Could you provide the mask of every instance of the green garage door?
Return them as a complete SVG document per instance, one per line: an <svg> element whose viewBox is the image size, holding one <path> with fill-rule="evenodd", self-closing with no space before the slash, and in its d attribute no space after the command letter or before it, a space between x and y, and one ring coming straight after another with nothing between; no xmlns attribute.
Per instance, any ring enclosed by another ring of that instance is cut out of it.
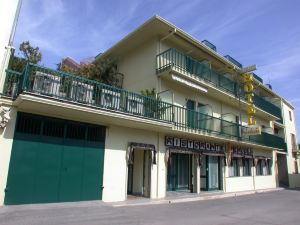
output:
<svg viewBox="0 0 300 225"><path fill-rule="evenodd" d="M89 200L97 200L102 199L102 189L105 135L105 127L97 126L86 124L23 113L18 113L16 129L13 144L5 197L5 204L49 203L54 202L78 201Z"/></svg>

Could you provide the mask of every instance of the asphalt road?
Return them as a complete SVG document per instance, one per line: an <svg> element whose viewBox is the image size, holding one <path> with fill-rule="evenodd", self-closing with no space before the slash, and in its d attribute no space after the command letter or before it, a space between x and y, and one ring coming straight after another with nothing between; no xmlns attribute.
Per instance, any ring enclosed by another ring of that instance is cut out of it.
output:
<svg viewBox="0 0 300 225"><path fill-rule="evenodd" d="M149 224L154 225L158 224L187 225L192 224L199 225L203 224L208 225L257 225L261 225L265 224L270 225L300 225L300 190L282 190L278 191L237 197L191 202L151 205L115 207L111 205L100 202L67 203L59 204L30 205L20 206L8 206L0 207L0 225L72 225L94 225L98 224L121 225L126 224L130 225L139 224Z"/></svg>

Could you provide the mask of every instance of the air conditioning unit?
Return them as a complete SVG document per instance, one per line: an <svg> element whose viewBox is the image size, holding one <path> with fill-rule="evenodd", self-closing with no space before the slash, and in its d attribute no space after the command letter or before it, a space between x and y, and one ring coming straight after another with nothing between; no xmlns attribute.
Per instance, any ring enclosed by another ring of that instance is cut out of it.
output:
<svg viewBox="0 0 300 225"><path fill-rule="evenodd" d="M38 70L35 74L34 82L33 87L33 91L37 93L42 94L53 96L59 96L60 94L61 77L55 76L51 74L44 73L39 71Z"/></svg>
<svg viewBox="0 0 300 225"><path fill-rule="evenodd" d="M94 86L89 84L84 83L79 81L72 81L71 91L71 95L70 95L73 101L79 102L82 103L94 104L93 96Z"/></svg>
<svg viewBox="0 0 300 225"><path fill-rule="evenodd" d="M120 99L121 93L119 92L107 89L102 89L101 96L101 106L105 108L117 110L121 109L120 108Z"/></svg>
<svg viewBox="0 0 300 225"><path fill-rule="evenodd" d="M131 96L131 95L127 97L127 111L134 114L138 114L143 115L144 113L144 99L142 97L138 96Z"/></svg>

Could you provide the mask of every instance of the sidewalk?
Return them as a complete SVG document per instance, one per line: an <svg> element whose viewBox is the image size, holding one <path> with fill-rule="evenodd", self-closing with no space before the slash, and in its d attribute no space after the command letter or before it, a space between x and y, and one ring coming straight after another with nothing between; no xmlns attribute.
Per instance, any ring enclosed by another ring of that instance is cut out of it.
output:
<svg viewBox="0 0 300 225"><path fill-rule="evenodd" d="M201 192L200 194L181 192L167 192L167 196L165 198L161 199L137 198L120 202L108 203L110 205L114 207L140 206L149 205L178 203L189 202L218 199L233 197L248 195L260 193L270 192L284 190L284 188L274 188L272 189L264 189L252 191L233 192L225 193L221 191L205 192Z"/></svg>

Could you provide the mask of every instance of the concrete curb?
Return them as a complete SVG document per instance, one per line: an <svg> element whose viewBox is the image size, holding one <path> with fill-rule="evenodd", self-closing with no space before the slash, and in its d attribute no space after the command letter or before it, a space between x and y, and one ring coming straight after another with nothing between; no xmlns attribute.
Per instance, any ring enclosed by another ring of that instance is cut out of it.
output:
<svg viewBox="0 0 300 225"><path fill-rule="evenodd" d="M187 202L191 202L209 200L221 199L225 198L236 197L254 194L264 193L278 191L284 190L284 188L276 188L272 189L263 189L252 191L234 192L219 194L215 194L204 196L191 197L185 198L171 199L151 200L147 202L140 202L130 203L130 201L128 201L121 203L117 204L113 204L110 206L117 207L138 206L154 205L161 204L182 203Z"/></svg>

